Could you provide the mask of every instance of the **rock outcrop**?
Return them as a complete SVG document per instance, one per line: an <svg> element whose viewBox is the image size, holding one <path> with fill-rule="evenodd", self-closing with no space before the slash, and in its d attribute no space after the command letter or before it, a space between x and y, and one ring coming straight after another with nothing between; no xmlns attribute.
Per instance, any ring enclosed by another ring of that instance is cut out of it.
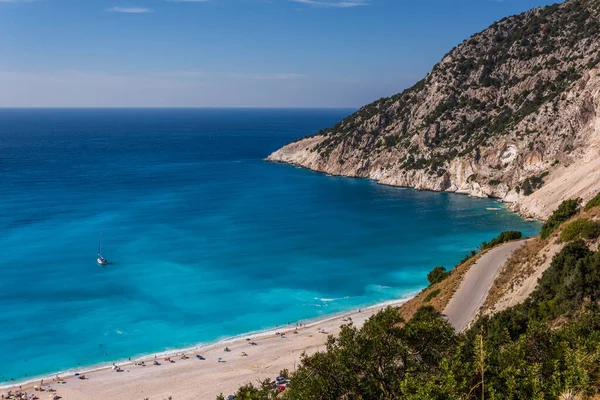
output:
<svg viewBox="0 0 600 400"><path fill-rule="evenodd" d="M481 197L491 196L501 199L523 215L544 219L565 198L580 197L587 200L600 190L600 7L599 0L569 0L562 4L536 9L504 19L466 40L447 54L422 81L401 93L369 104L332 127L287 145L269 156L268 160L293 164L331 174L374 179L383 184L411 187L417 189L456 192Z"/></svg>

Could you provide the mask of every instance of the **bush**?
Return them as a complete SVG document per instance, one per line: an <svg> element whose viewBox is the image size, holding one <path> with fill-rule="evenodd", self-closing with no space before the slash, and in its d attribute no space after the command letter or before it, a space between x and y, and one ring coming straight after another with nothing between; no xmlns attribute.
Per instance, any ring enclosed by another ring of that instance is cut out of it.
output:
<svg viewBox="0 0 600 400"><path fill-rule="evenodd" d="M581 199L575 199L565 200L546 222L543 225L541 231L541 236L544 240L549 237L551 233L563 223L579 212L579 210Z"/></svg>
<svg viewBox="0 0 600 400"><path fill-rule="evenodd" d="M289 379L289 378L291 375L288 369L286 368L281 370L280 369L279 376L285 377L283 378Z"/></svg>
<svg viewBox="0 0 600 400"><path fill-rule="evenodd" d="M600 206L600 193L599 193L585 205L584 210L587 211L588 211L593 208L596 207Z"/></svg>
<svg viewBox="0 0 600 400"><path fill-rule="evenodd" d="M521 186L523 190L523 195L527 196L531 194L536 190L542 187L544 183L544 178L550 173L545 172L537 176L528 177Z"/></svg>
<svg viewBox="0 0 600 400"><path fill-rule="evenodd" d="M573 240L581 236L585 239L594 239L600 236L600 223L586 219L577 219L565 227L561 233L561 239L566 242Z"/></svg>
<svg viewBox="0 0 600 400"><path fill-rule="evenodd" d="M429 306L421 307L410 321L405 321L396 309L388 308L370 317L361 329L351 325L342 325L339 337L328 337L325 351L303 356L301 365L291 376L292 384L283 397L289 400L322 399L400 399L417 400L466 399L473 400L485 398L508 399L555 399L575 386L591 397L600 393L600 372L598 365L600 353L600 252L592 252L581 239L567 244L553 259L550 266L541 277L536 288L525 302L492 315L482 317L464 334L456 334L446 319ZM236 398L251 400L275 400L278 393L265 381L259 386L245 385L236 394ZM485 388L482 384L485 371Z"/></svg>
<svg viewBox="0 0 600 400"><path fill-rule="evenodd" d="M588 219L579 219L574 221L565 227L562 231L560 235L561 239L566 242L570 241L579 237L582 229L584 225L588 223Z"/></svg>
<svg viewBox="0 0 600 400"><path fill-rule="evenodd" d="M265 380L259 383L259 387L255 387L252 383L248 383L240 387L237 392L233 395L235 399L254 400L273 400L277 398L277 391L273 390L273 386L271 384L269 379L265 379ZM215 399L220 400L225 400L224 394L221 394Z"/></svg>
<svg viewBox="0 0 600 400"><path fill-rule="evenodd" d="M292 374L292 384L286 398L292 400L319 399L325 400L348 399L443 399L448 391L438 390L437 385L442 372L437 366L442 360L451 358L458 338L450 324L431 307L423 307L418 310L410 321L405 322L396 309L388 308L376 314L366 321L362 328L343 326L338 337L327 342L326 352L318 352L311 356L305 356L300 367ZM464 378L459 380L453 387L458 393L468 392ZM440 392L435 397L428 391L422 394L422 388L427 381L434 393ZM449 371L460 370L461 366L451 362L448 366Z"/></svg>
<svg viewBox="0 0 600 400"><path fill-rule="evenodd" d="M600 235L600 223L599 223L595 221L591 221L590 223L583 227L582 231L581 232L581 237L589 240L598 238Z"/></svg>
<svg viewBox="0 0 600 400"><path fill-rule="evenodd" d="M458 265L460 265L466 262L470 259L476 255L477 255L477 252L474 250L470 250L472 251L468 254L462 259L461 260Z"/></svg>
<svg viewBox="0 0 600 400"><path fill-rule="evenodd" d="M483 250L492 248L500 244L510 241L514 240L518 240L522 238L522 232L518 231L507 231L500 233L500 235L489 242L484 241L481 245L481 249Z"/></svg>
<svg viewBox="0 0 600 400"><path fill-rule="evenodd" d="M430 301L438 295L441 291L440 289L437 289L432 291L425 297L424 302L428 302Z"/></svg>
<svg viewBox="0 0 600 400"><path fill-rule="evenodd" d="M450 272L446 271L446 268L442 266L436 266L429 274L428 272L427 278L431 286L432 285L439 282L440 282L446 278L449 274Z"/></svg>

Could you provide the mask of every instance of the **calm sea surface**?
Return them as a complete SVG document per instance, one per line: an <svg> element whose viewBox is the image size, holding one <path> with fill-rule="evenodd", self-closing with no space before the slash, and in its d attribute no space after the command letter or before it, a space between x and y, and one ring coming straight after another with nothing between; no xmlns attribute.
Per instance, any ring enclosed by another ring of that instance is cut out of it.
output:
<svg viewBox="0 0 600 400"><path fill-rule="evenodd" d="M471 249L504 230L515 229L531 235L537 232L540 224L526 222L490 201L455 195L380 186L370 181L327 176L289 166L263 162L264 157L287 142L334 124L353 110L213 110L0 110L0 355L0 382L30 377L218 339L407 296L426 285L426 273L436 265L453 266ZM100 232L103 236L103 254L111 263L104 268L95 264Z"/></svg>

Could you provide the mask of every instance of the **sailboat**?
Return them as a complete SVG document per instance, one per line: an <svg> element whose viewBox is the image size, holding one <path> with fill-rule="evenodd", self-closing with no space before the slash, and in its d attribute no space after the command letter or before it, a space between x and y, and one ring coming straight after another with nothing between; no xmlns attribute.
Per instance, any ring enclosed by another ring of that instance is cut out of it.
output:
<svg viewBox="0 0 600 400"><path fill-rule="evenodd" d="M97 263L100 265L104 265L108 264L108 261L102 256L101 251L102 238L102 234L100 234L99 247L98 252Z"/></svg>

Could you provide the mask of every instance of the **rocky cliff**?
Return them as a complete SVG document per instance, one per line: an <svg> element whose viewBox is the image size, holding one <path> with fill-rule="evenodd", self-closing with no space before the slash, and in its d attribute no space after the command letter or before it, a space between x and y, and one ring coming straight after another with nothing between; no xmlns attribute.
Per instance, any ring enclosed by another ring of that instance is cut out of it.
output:
<svg viewBox="0 0 600 400"><path fill-rule="evenodd" d="M383 184L412 187L418 189L455 192L483 197L490 196L500 198L525 216L544 218L565 198L581 197L586 200L600 190L600 31L600 0L569 0L562 4L534 9L522 14L506 18L466 40L447 54L424 79L402 93L373 102L331 127L287 145L269 156L267 160L289 163L331 174L374 179Z"/></svg>

